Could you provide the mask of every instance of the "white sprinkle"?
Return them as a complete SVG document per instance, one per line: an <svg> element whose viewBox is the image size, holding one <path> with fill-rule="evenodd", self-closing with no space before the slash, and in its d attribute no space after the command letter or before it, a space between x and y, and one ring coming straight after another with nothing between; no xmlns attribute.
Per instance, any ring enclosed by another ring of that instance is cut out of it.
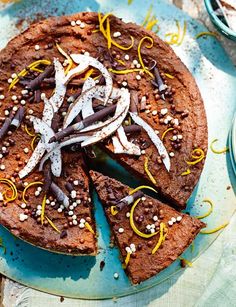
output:
<svg viewBox="0 0 236 307"><path fill-rule="evenodd" d="M20 101L21 105L25 105L26 103L26 101L24 100L22 100Z"/></svg>
<svg viewBox="0 0 236 307"><path fill-rule="evenodd" d="M145 150L141 150L141 154L144 155L145 155L146 151L145 153Z"/></svg>
<svg viewBox="0 0 236 307"><path fill-rule="evenodd" d="M131 243L130 246L131 251L134 252L136 251L136 248L134 243Z"/></svg>
<svg viewBox="0 0 236 307"><path fill-rule="evenodd" d="M4 113L5 115L6 116L7 116L11 113L7 110L6 109Z"/></svg>
<svg viewBox="0 0 236 307"><path fill-rule="evenodd" d="M179 222L182 220L182 216L178 216L176 219L178 223Z"/></svg>
<svg viewBox="0 0 236 307"><path fill-rule="evenodd" d="M75 199L76 197L76 192L77 191L73 190L71 192L71 198Z"/></svg>
<svg viewBox="0 0 236 307"><path fill-rule="evenodd" d="M141 76L140 75L136 75L136 78L138 81L141 80Z"/></svg>
<svg viewBox="0 0 236 307"><path fill-rule="evenodd" d="M82 24L81 23L81 20L77 20L76 23L78 25Z"/></svg>
<svg viewBox="0 0 236 307"><path fill-rule="evenodd" d="M168 221L168 225L171 226L173 225L173 223L170 219L170 221Z"/></svg>
<svg viewBox="0 0 236 307"><path fill-rule="evenodd" d="M119 32L114 32L113 35L114 38L120 37L121 35L121 33Z"/></svg>
<svg viewBox="0 0 236 307"><path fill-rule="evenodd" d="M4 158L3 157L2 153L1 155L0 153L0 159Z"/></svg>
<svg viewBox="0 0 236 307"><path fill-rule="evenodd" d="M71 209L68 213L69 216L72 216L74 213Z"/></svg>
<svg viewBox="0 0 236 307"><path fill-rule="evenodd" d="M159 132L158 129L157 131L156 129L155 132L158 136Z"/></svg>
<svg viewBox="0 0 236 307"><path fill-rule="evenodd" d="M2 148L3 153L4 152L8 149L4 146Z"/></svg>
<svg viewBox="0 0 236 307"><path fill-rule="evenodd" d="M36 190L35 193L35 195L36 197L40 195L40 192Z"/></svg>
<svg viewBox="0 0 236 307"><path fill-rule="evenodd" d="M5 165L1 164L0 167L1 170L5 170Z"/></svg>
<svg viewBox="0 0 236 307"><path fill-rule="evenodd" d="M37 210L36 213L37 216L40 216L41 214L41 210Z"/></svg>
<svg viewBox="0 0 236 307"><path fill-rule="evenodd" d="M176 218L172 217L171 220L174 224L176 222Z"/></svg>
<svg viewBox="0 0 236 307"><path fill-rule="evenodd" d="M12 78L9 78L8 81L8 83L12 83L13 79L12 81Z"/></svg>
<svg viewBox="0 0 236 307"><path fill-rule="evenodd" d="M153 221L158 221L158 217L156 215L154 216L153 217Z"/></svg>
<svg viewBox="0 0 236 307"><path fill-rule="evenodd" d="M39 204L37 207L38 210L41 210L42 208L41 204L40 206Z"/></svg>
<svg viewBox="0 0 236 307"><path fill-rule="evenodd" d="M46 94L45 93L41 93L40 98L41 96L41 100L44 100L46 98Z"/></svg>
<svg viewBox="0 0 236 307"><path fill-rule="evenodd" d="M126 87L128 84L126 81L123 81L122 84L122 86Z"/></svg>
<svg viewBox="0 0 236 307"><path fill-rule="evenodd" d="M21 94L24 95L28 94L28 90L23 90L22 89Z"/></svg>
<svg viewBox="0 0 236 307"><path fill-rule="evenodd" d="M115 278L113 279L118 279L119 278L119 274L115 272L113 276Z"/></svg>
<svg viewBox="0 0 236 307"><path fill-rule="evenodd" d="M75 21L71 21L71 25L72 27L76 26L76 22Z"/></svg>
<svg viewBox="0 0 236 307"><path fill-rule="evenodd" d="M65 110L63 113L62 111L62 116L65 117L67 113Z"/></svg>
<svg viewBox="0 0 236 307"><path fill-rule="evenodd" d="M157 110L153 110L152 113L153 116L156 116L157 114Z"/></svg>
<svg viewBox="0 0 236 307"><path fill-rule="evenodd" d="M131 217L130 216L130 212L127 212L126 215L127 218Z"/></svg>
<svg viewBox="0 0 236 307"><path fill-rule="evenodd" d="M72 217L73 220L76 220L77 218L78 217L74 214Z"/></svg>
<svg viewBox="0 0 236 307"><path fill-rule="evenodd" d="M177 136L175 134L172 138L174 141L177 140Z"/></svg>
<svg viewBox="0 0 236 307"><path fill-rule="evenodd" d="M174 152L170 152L169 155L170 157L174 157L175 156Z"/></svg>
<svg viewBox="0 0 236 307"><path fill-rule="evenodd" d="M40 50L40 46L39 45L35 45L35 49L36 51Z"/></svg>
<svg viewBox="0 0 236 307"><path fill-rule="evenodd" d="M124 232L124 228L119 228L118 231L119 233L123 233Z"/></svg>
<svg viewBox="0 0 236 307"><path fill-rule="evenodd" d="M151 233L155 233L155 229L151 228L150 231Z"/></svg>
<svg viewBox="0 0 236 307"><path fill-rule="evenodd" d="M12 110L16 112L18 109L17 105L16 107L15 105Z"/></svg>
<svg viewBox="0 0 236 307"><path fill-rule="evenodd" d="M138 63L136 66L137 68L141 68L141 64Z"/></svg>
<svg viewBox="0 0 236 307"><path fill-rule="evenodd" d="M88 202L91 202L91 198L89 196L88 198Z"/></svg>
<svg viewBox="0 0 236 307"><path fill-rule="evenodd" d="M70 210L73 210L74 208L73 204L72 206L71 204L69 207Z"/></svg>
<svg viewBox="0 0 236 307"><path fill-rule="evenodd" d="M63 210L60 208L59 208L56 210L60 213L62 213Z"/></svg>
<svg viewBox="0 0 236 307"><path fill-rule="evenodd" d="M149 108L148 110L145 110L146 115L147 114L151 113L150 112Z"/></svg>
<svg viewBox="0 0 236 307"><path fill-rule="evenodd" d="M81 204L81 200L79 199L77 199L76 202L77 204Z"/></svg>
<svg viewBox="0 0 236 307"><path fill-rule="evenodd" d="M24 182L23 184L25 187L28 186L28 182Z"/></svg>
<svg viewBox="0 0 236 307"><path fill-rule="evenodd" d="M164 124L166 124L167 125L169 121L166 119L164 119Z"/></svg>
<svg viewBox="0 0 236 307"><path fill-rule="evenodd" d="M28 114L32 115L34 111L31 109L29 109L28 112Z"/></svg>
<svg viewBox="0 0 236 307"><path fill-rule="evenodd" d="M4 95L0 95L0 100L2 100L6 97Z"/></svg>
<svg viewBox="0 0 236 307"><path fill-rule="evenodd" d="M28 219L28 216L22 213L20 214L19 215L19 220L22 222Z"/></svg>
<svg viewBox="0 0 236 307"><path fill-rule="evenodd" d="M133 63L135 66L139 63L138 62L137 60L133 60L132 64Z"/></svg>
<svg viewBox="0 0 236 307"><path fill-rule="evenodd" d="M142 197L141 199L142 201L146 201L146 197Z"/></svg>
<svg viewBox="0 0 236 307"><path fill-rule="evenodd" d="M176 117L176 119L174 119L174 125L178 126L179 125L179 121Z"/></svg>
<svg viewBox="0 0 236 307"><path fill-rule="evenodd" d="M164 109L161 109L160 113L163 115L167 114L168 110L167 108L162 108Z"/></svg>
<svg viewBox="0 0 236 307"><path fill-rule="evenodd" d="M146 227L146 229L150 230L151 229L151 225L148 224Z"/></svg>
<svg viewBox="0 0 236 307"><path fill-rule="evenodd" d="M127 53L124 57L124 59L128 61L129 59L129 55Z"/></svg>
<svg viewBox="0 0 236 307"><path fill-rule="evenodd" d="M85 222L85 219L81 218L83 219L80 219L80 223L85 224L86 220Z"/></svg>
<svg viewBox="0 0 236 307"><path fill-rule="evenodd" d="M46 199L46 204L50 204L50 200L48 199Z"/></svg>
<svg viewBox="0 0 236 307"><path fill-rule="evenodd" d="M85 227L84 223L80 223L79 225L79 229L80 227L81 229Z"/></svg>
<svg viewBox="0 0 236 307"><path fill-rule="evenodd" d="M50 204L52 207L56 205L57 204L53 201L51 202L50 203ZM60 207L60 209L61 209L61 208Z"/></svg>
<svg viewBox="0 0 236 307"><path fill-rule="evenodd" d="M172 117L168 115L166 118L168 121L168 122L172 120L173 118Z"/></svg>
<svg viewBox="0 0 236 307"><path fill-rule="evenodd" d="M75 202L73 202L72 205L73 207L77 207L77 203Z"/></svg>
<svg viewBox="0 0 236 307"><path fill-rule="evenodd" d="M77 220L74 220L72 221L73 225L78 225L78 224Z"/></svg>
<svg viewBox="0 0 236 307"><path fill-rule="evenodd" d="M86 52L84 52L85 57L86 56L90 56L90 54L87 50Z"/></svg>
<svg viewBox="0 0 236 307"><path fill-rule="evenodd" d="M126 252L131 254L132 252L130 247L127 247L125 248Z"/></svg>
<svg viewBox="0 0 236 307"><path fill-rule="evenodd" d="M18 74L14 73L10 76L14 79L18 76L16 75Z"/></svg>
<svg viewBox="0 0 236 307"><path fill-rule="evenodd" d="M24 148L24 153L27 153L25 154L29 153L29 149L28 148Z"/></svg>
<svg viewBox="0 0 236 307"><path fill-rule="evenodd" d="M24 203L22 203L21 206L22 209L25 209L26 208L26 204Z"/></svg>
<svg viewBox="0 0 236 307"><path fill-rule="evenodd" d="M74 180L73 183L76 187L79 183L79 181L78 180Z"/></svg>
<svg viewBox="0 0 236 307"><path fill-rule="evenodd" d="M184 137L182 135L178 135L178 139L182 139Z"/></svg>
<svg viewBox="0 0 236 307"><path fill-rule="evenodd" d="M65 207L64 206L64 205L60 205L60 207L63 211Z"/></svg>
<svg viewBox="0 0 236 307"><path fill-rule="evenodd" d="M40 193L42 191L42 187L38 187L37 189Z"/></svg>
<svg viewBox="0 0 236 307"><path fill-rule="evenodd" d="M80 27L81 29L85 28L85 24L82 22L81 21Z"/></svg>

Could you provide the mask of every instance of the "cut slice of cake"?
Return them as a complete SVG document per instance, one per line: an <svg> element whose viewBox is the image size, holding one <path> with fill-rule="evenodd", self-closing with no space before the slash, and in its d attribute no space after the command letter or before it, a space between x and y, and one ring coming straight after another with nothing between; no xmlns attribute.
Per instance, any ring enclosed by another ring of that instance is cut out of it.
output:
<svg viewBox="0 0 236 307"><path fill-rule="evenodd" d="M143 194L142 190L138 190L132 194L132 189L116 180L103 175L94 171L90 171L91 177L103 206L118 247L128 276L133 284L137 284L153 276L167 267L179 257L191 243L199 232L205 225L204 223L195 218L177 211L165 204L147 195Z"/></svg>

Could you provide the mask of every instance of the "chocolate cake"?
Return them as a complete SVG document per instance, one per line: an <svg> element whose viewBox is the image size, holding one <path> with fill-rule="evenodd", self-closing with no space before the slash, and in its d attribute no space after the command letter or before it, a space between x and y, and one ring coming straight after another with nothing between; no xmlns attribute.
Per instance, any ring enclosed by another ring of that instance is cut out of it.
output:
<svg viewBox="0 0 236 307"><path fill-rule="evenodd" d="M17 236L35 245L58 252L95 255L97 251L95 225L89 193L89 182L84 155L92 155L91 145L98 144L132 172L149 182L174 206L182 210L201 174L207 149L207 125L203 103L193 77L171 48L153 33L133 23L125 23L111 14L104 15L88 12L69 16L54 17L32 25L24 32L12 40L8 44L0 53L0 190L1 194L0 223ZM192 240L187 235L184 246L180 246L180 252ZM186 217L186 221L195 221ZM168 265L168 260L162 268Z"/></svg>
<svg viewBox="0 0 236 307"><path fill-rule="evenodd" d="M155 199L144 194L140 190L130 196L131 189L127 186L114 179L105 176L98 172L90 171L90 174L100 199L102 203L122 258L124 264L126 259L125 269L128 275L133 284L137 284L153 276L168 266L178 258L191 243L199 232L206 225L202 222L186 214L180 213L169 206ZM133 216L133 220L138 232L136 233L131 226L131 216ZM111 207L115 207L119 210L114 216L112 213ZM159 242L161 235L161 229L163 229L163 239ZM129 198L133 195L134 202L129 202ZM134 203L140 199L137 205ZM143 235L149 237L144 239ZM130 256L126 257L129 252ZM159 248L156 244L159 243Z"/></svg>

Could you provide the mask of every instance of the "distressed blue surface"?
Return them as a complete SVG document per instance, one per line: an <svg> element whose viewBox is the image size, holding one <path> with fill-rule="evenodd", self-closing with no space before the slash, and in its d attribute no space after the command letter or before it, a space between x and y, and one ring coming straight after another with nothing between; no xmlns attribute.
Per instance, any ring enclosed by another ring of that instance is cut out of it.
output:
<svg viewBox="0 0 236 307"><path fill-rule="evenodd" d="M24 284L47 292L70 297L93 299L98 298L106 298L122 296L142 290L160 283L173 274L184 274L177 261L167 269L156 276L138 286L131 285L121 266L118 249L109 247L110 239L110 232L100 204L94 192L95 214L99 235L98 239L99 247L99 253L97 257L74 257L55 254L39 249L13 237L8 231L0 227L0 235L3 239L7 249L6 255L1 250L0 267L0 272L5 275ZM159 20L161 38L166 32L176 31L175 18L182 22L186 19L188 27L186 37L183 44L174 49L193 74L198 84L204 100L208 119L209 133L209 142L218 137L220 147L225 146L236 105L236 74L235 69L222 48L215 38L209 37L195 40L196 33L207 30L201 25L176 8L167 4L163 1L155 1L154 10ZM44 16L68 14L80 11L99 11L106 12L110 11L127 21L142 22L150 5L151 1L134 0L132 5L128 6L126 1L95 1L91 0L85 1L72 0L68 1L28 0L6 7L0 11L0 47L5 46L8 40L19 31L15 26L20 19L33 20L38 16ZM230 219L235 209L236 202L233 189L227 190L227 186L236 186L228 155L215 155L209 151L202 176L188 204L188 210L193 216L207 210L199 204L205 198L211 198L215 204L215 209L210 219L206 220L210 229ZM114 162L103 155L99 155L99 160L94 167L103 171L133 186L139 183ZM195 249L193 253L189 249L184 256L188 259L195 259L210 245L217 236L216 234L209 236L199 236L195 243ZM105 260L105 268L100 273L99 265L101 260ZM119 272L119 279L115 280L113 276L114 272ZM22 22L22 29L26 26L27 22Z"/></svg>

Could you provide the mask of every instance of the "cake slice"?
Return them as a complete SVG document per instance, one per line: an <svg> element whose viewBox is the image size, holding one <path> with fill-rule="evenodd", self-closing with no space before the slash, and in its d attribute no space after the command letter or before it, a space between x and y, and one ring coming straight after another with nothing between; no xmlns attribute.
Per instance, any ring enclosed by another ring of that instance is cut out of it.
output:
<svg viewBox="0 0 236 307"><path fill-rule="evenodd" d="M205 224L197 219L177 211L165 204L151 197L146 195L140 190L132 194L134 202L130 204L132 196L127 198L132 189L116 180L94 171L90 171L91 177L103 206L122 258L126 272L133 284L137 284L153 276L167 267L178 258L191 243ZM132 217L134 225L131 227L132 221Z"/></svg>

